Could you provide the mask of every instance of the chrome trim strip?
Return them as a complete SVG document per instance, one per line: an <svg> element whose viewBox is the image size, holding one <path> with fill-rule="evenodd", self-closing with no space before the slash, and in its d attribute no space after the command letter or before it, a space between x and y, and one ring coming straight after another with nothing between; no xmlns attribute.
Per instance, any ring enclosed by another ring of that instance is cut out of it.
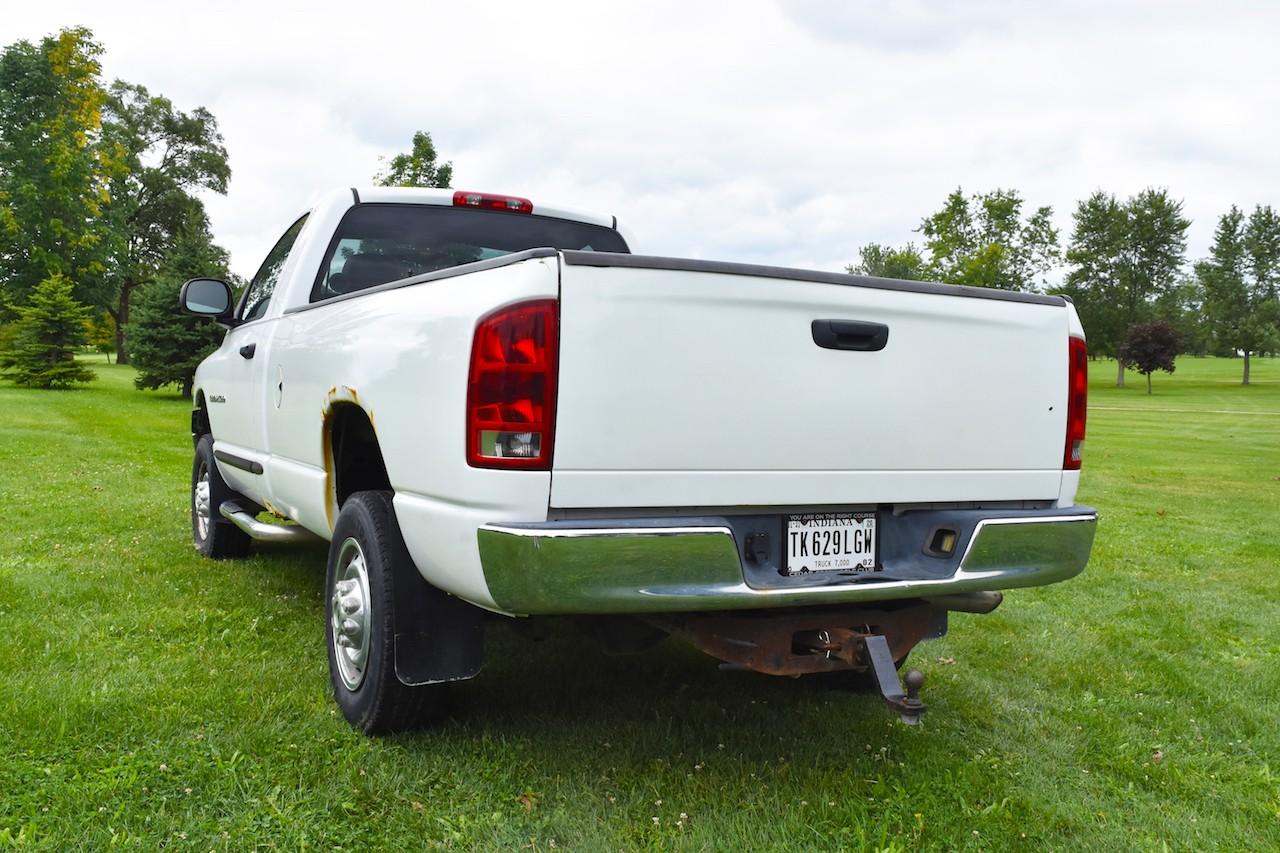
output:
<svg viewBox="0 0 1280 853"><path fill-rule="evenodd" d="M731 531L724 526L571 528L546 526L489 524L478 530L477 539L485 578L494 601L503 611L521 614L593 614L738 609L877 601L1042 585L1068 579L1085 569L1098 519L1095 514L986 519L979 522L956 572L947 578L863 582L817 587L758 589L745 584L738 549Z"/></svg>

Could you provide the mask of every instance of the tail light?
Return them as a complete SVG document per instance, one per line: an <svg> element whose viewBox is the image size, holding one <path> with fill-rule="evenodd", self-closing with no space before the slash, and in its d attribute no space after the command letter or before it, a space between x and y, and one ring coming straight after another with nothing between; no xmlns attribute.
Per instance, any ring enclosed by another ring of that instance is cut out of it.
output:
<svg viewBox="0 0 1280 853"><path fill-rule="evenodd" d="M467 462L473 467L549 470L553 444L558 348L558 303L553 298L514 304L482 317L475 330L470 366L467 405Z"/></svg>
<svg viewBox="0 0 1280 853"><path fill-rule="evenodd" d="M1083 445L1085 436L1088 382L1087 377L1087 348L1084 339L1070 336L1068 348L1069 365L1068 374L1068 391L1065 447L1063 468L1067 470L1081 469Z"/></svg>
<svg viewBox="0 0 1280 853"><path fill-rule="evenodd" d="M453 196L453 206L468 207L528 214L533 213L533 205L531 201L523 198L466 191L456 191Z"/></svg>

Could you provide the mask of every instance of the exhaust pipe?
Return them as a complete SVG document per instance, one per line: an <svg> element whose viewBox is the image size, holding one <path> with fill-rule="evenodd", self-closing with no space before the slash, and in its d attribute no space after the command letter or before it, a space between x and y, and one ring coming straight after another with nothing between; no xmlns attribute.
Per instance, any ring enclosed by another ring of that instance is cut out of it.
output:
<svg viewBox="0 0 1280 853"><path fill-rule="evenodd" d="M1002 593L991 591L980 591L978 592L960 593L928 597L924 600L933 605L951 611L979 614L986 614L992 612L1002 603L1003 597Z"/></svg>

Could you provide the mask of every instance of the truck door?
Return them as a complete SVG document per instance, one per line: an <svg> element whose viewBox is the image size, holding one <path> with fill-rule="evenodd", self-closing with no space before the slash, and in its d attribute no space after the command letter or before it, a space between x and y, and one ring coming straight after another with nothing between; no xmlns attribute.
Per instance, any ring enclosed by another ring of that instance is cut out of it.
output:
<svg viewBox="0 0 1280 853"><path fill-rule="evenodd" d="M215 446L223 475L233 487L251 497L262 497L262 478L267 452L263 416L270 338L277 318L269 315L268 309L291 250L306 220L304 215L293 224L273 247L245 291L237 311L239 323L229 331L218 355L216 368L210 372L205 391Z"/></svg>

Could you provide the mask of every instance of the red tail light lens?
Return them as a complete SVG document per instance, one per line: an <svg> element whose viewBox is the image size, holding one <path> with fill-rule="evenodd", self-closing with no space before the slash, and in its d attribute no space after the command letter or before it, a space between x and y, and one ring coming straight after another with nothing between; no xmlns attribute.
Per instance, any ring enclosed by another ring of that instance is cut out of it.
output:
<svg viewBox="0 0 1280 853"><path fill-rule="evenodd" d="M1074 470L1081 468L1086 422L1088 381L1087 376L1087 348L1084 339L1070 336L1068 350L1069 359L1066 437L1063 469Z"/></svg>
<svg viewBox="0 0 1280 853"><path fill-rule="evenodd" d="M533 205L531 201L523 198L465 191L456 191L453 196L453 206L468 207L528 214L533 213Z"/></svg>
<svg viewBox="0 0 1280 853"><path fill-rule="evenodd" d="M473 467L549 470L553 445L558 345L558 302L552 298L515 304L494 312L479 320L474 336L470 367L467 406L467 461Z"/></svg>

